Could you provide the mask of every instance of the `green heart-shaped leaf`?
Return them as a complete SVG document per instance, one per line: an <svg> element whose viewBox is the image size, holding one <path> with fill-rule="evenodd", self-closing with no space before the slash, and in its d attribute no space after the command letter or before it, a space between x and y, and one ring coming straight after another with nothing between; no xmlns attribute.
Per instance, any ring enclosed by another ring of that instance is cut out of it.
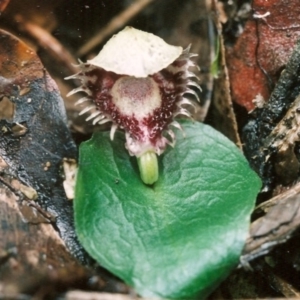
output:
<svg viewBox="0 0 300 300"><path fill-rule="evenodd" d="M90 141L83 143L80 149L80 162L76 188L75 211L75 222L79 239L87 251L103 266L132 286L144 297L180 298L205 297L237 265L248 231L249 219L260 184L259 178L249 167L247 162L238 148L225 137L207 125L185 121L183 123L186 139L177 132L177 143L174 149L168 149L160 159L160 178L153 186L147 186L141 181L135 157L130 157L124 147L125 140L123 133L117 133L113 142L109 141L109 133L96 133Z"/></svg>

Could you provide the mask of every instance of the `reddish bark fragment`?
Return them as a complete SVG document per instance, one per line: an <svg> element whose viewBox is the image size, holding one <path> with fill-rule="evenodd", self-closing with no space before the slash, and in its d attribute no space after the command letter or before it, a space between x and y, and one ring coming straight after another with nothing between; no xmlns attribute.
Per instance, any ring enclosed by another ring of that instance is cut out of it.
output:
<svg viewBox="0 0 300 300"><path fill-rule="evenodd" d="M240 36L233 49L228 49L227 60L231 85L231 89L233 101L245 107L248 111L254 108L253 99L260 93L266 101L269 97L272 89L291 54L297 40L300 36L300 6L298 0L272 0L268 1L260 0L255 0L253 3L253 16L246 24L243 34ZM269 14L263 18L255 18L255 16L261 16L267 13Z"/></svg>

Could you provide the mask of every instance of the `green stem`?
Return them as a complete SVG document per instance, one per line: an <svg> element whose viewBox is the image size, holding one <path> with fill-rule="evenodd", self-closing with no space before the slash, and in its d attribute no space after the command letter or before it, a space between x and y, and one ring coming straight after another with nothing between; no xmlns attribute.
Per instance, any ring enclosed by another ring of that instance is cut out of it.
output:
<svg viewBox="0 0 300 300"><path fill-rule="evenodd" d="M137 158L140 174L142 180L145 184L150 185L154 183L158 180L159 174L158 164L157 157L155 153L151 151L145 153L141 156Z"/></svg>

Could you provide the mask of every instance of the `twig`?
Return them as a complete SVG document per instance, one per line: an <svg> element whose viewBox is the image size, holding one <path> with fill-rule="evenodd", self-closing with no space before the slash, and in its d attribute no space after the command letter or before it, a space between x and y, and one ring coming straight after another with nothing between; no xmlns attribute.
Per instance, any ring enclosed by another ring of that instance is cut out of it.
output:
<svg viewBox="0 0 300 300"><path fill-rule="evenodd" d="M130 295L122 294L115 294L96 292L89 292L77 290L72 290L68 292L67 292L65 296L65 300L86 300L90 299L101 300L132 300L137 299L139 298Z"/></svg>
<svg viewBox="0 0 300 300"><path fill-rule="evenodd" d="M300 294L299 290L290 283L280 276L280 275L276 274L276 272L270 265L265 262L261 264L261 268L262 275L267 279L268 283L270 287L271 285L274 290L279 292L283 295L288 299L295 298L299 299L300 295Z"/></svg>
<svg viewBox="0 0 300 300"><path fill-rule="evenodd" d="M2 11L3 12L7 6L9 4L10 0L0 0L0 15Z"/></svg>
<svg viewBox="0 0 300 300"><path fill-rule="evenodd" d="M156 0L137 0L118 15L113 18L109 23L85 44L78 50L77 54L79 57L85 55L90 51L96 46L100 44L105 38L113 34L117 30L123 27L131 19L144 9L147 5Z"/></svg>
<svg viewBox="0 0 300 300"><path fill-rule="evenodd" d="M41 27L33 23L26 21L21 15L17 15L16 17L19 24L20 29L30 35L37 43L41 47L47 50L49 54L56 62L60 64L64 67L71 73L76 73L79 71L72 65L77 63L75 59L65 47L55 38L47 31Z"/></svg>

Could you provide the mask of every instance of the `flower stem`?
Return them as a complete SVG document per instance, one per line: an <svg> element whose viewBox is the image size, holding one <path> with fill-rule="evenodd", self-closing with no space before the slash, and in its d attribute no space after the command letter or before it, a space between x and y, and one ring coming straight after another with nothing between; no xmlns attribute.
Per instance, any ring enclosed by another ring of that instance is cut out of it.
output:
<svg viewBox="0 0 300 300"><path fill-rule="evenodd" d="M157 156L155 152L149 151L137 158L140 174L142 180L145 184L150 185L154 183L158 180L159 174Z"/></svg>

